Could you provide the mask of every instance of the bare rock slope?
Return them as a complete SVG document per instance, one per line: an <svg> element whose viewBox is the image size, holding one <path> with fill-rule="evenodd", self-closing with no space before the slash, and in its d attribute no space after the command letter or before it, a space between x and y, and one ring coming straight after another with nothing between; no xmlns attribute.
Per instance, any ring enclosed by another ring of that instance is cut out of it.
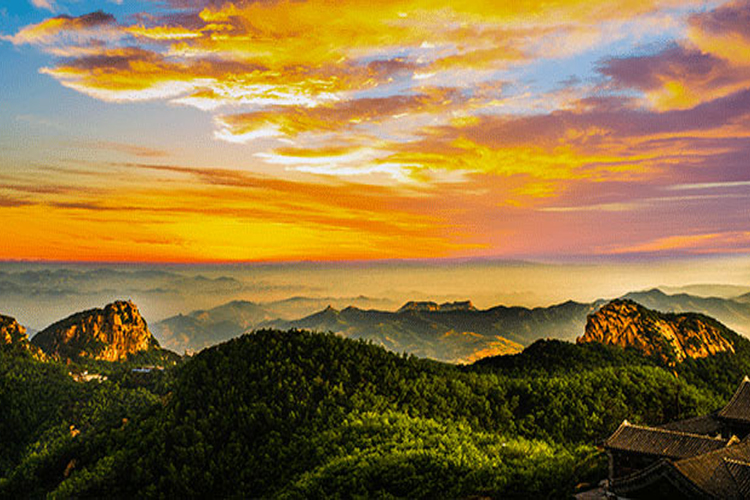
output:
<svg viewBox="0 0 750 500"><path fill-rule="evenodd" d="M725 334L730 330L717 321L704 315L691 313L683 314L661 313L644 307L630 300L613 300L588 317L584 335L577 339L577 343L594 342L638 349L646 355L658 357L665 363L672 364L681 362L687 358L702 358L724 352L734 352L734 347Z"/></svg>

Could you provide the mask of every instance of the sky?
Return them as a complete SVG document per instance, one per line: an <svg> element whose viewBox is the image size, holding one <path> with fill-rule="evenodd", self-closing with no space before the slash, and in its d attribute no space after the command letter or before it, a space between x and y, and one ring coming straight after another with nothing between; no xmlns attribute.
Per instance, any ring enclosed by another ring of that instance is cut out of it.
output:
<svg viewBox="0 0 750 500"><path fill-rule="evenodd" d="M184 262L493 258L512 259L662 259L750 255L750 1L630 0L596 3L587 0L442 2L434 0L253 0L13 0L0 3L0 219L3 233L0 260Z"/></svg>

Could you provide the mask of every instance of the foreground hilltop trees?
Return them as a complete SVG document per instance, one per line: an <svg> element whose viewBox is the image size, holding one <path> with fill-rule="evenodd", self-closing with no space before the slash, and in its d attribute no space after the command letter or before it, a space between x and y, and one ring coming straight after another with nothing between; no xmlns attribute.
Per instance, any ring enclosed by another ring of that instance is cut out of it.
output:
<svg viewBox="0 0 750 500"><path fill-rule="evenodd" d="M507 376L500 372L482 373L396 355L374 346L325 334L267 331L242 337L203 352L177 368L167 398L143 392L140 407L111 404L104 396L102 414L130 411L126 418L95 422L73 437L66 420L50 444L32 443L22 461L0 483L0 495L42 494L54 491L63 496L234 496L307 498L356 495L413 498L458 498L481 494L500 498L517 492L537 497L566 495L578 483L604 476L604 462L590 443L604 436L628 414L649 422L673 419L675 398L679 398L683 414L696 414L714 406L716 399L674 379L667 371L651 366L602 367L563 376ZM109 380L99 384L122 390Z"/></svg>
<svg viewBox="0 0 750 500"><path fill-rule="evenodd" d="M42 362L22 350L0 350L0 405L0 440L11 445L0 449L0 497L19 498L52 495L60 497L193 497L316 498L363 496L385 498L564 498L582 483L595 483L606 475L606 458L593 446L611 434L625 418L637 424L654 425L710 412L724 404L750 364L748 342L730 331L725 337L734 349L699 359L688 358L674 368L634 350L594 343L578 345L556 341L540 341L518 355L492 358L475 365L457 366L391 353L372 344L319 333L267 330L243 336L203 351L173 367L151 373L132 372L132 361L107 363L107 380L75 383L66 366L53 360Z"/></svg>

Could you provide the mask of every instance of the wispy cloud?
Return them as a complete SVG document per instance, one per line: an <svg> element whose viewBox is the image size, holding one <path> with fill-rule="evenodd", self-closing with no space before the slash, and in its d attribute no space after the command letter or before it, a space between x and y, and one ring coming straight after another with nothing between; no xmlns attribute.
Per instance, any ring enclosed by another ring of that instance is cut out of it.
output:
<svg viewBox="0 0 750 500"><path fill-rule="evenodd" d="M39 23L26 26L14 35L4 38L16 45L31 44L45 46L59 45L61 49L66 45L93 37L110 35L114 32L110 29L116 25L116 21L113 15L100 11L75 17L64 15L56 16ZM55 5L42 0L43 5Z"/></svg>
<svg viewBox="0 0 750 500"><path fill-rule="evenodd" d="M98 141L96 142L87 142L82 144L89 148L102 149L124 153L128 155L143 158L162 158L170 155L168 152L162 149L141 146L137 145L106 141Z"/></svg>
<svg viewBox="0 0 750 500"><path fill-rule="evenodd" d="M679 252L700 254L705 253L744 253L750 251L750 231L731 231L730 232L697 234L670 236L656 239L645 243L609 250L608 253L620 254L635 253L660 253Z"/></svg>
<svg viewBox="0 0 750 500"><path fill-rule="evenodd" d="M729 181L727 182L715 182L703 183L681 184L670 186L666 189L675 190L707 190L742 187L750 187L750 181Z"/></svg>
<svg viewBox="0 0 750 500"><path fill-rule="evenodd" d="M30 0L32 5L37 8L47 10L53 12L56 10L56 3L52 0Z"/></svg>

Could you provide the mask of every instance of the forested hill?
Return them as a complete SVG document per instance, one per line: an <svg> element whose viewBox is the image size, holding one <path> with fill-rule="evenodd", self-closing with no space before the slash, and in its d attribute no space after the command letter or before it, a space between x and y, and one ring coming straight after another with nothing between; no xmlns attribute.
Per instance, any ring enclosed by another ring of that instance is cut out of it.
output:
<svg viewBox="0 0 750 500"><path fill-rule="evenodd" d="M723 354L680 364L678 377L654 361L616 347L540 341L522 354L462 367L393 354L378 346L333 335L301 332L258 331L211 348L158 375L159 379L139 378L127 371L101 382L73 383L62 364L40 362L27 354L0 350L0 440L13 446L0 448L0 498L38 497L51 493L63 497L213 497L320 498L357 496L387 498L565 498L580 483L595 482L605 475L605 462L594 446L626 418L632 422L653 424L712 411L724 403L748 367L747 341L734 337L736 355Z"/></svg>

